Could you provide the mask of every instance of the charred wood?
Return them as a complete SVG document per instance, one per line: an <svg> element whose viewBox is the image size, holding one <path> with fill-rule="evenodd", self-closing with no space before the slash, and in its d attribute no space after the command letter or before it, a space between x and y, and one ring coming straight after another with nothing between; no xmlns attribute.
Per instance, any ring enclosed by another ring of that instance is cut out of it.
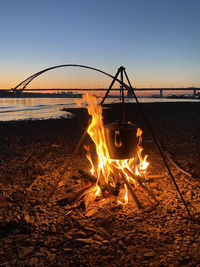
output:
<svg viewBox="0 0 200 267"><path fill-rule="evenodd" d="M57 200L57 204L60 206L63 206L67 204L72 204L73 202L78 200L84 196L87 192L93 185L92 185L85 187L76 192L70 193L64 198Z"/></svg>
<svg viewBox="0 0 200 267"><path fill-rule="evenodd" d="M126 177L123 173L120 173L123 180L132 196L133 199L137 206L139 210L143 207L142 206L134 191Z"/></svg>
<svg viewBox="0 0 200 267"><path fill-rule="evenodd" d="M131 171L126 168L125 167L125 172L134 179L143 190L157 202L158 202L158 201L152 191L145 186L142 182L138 176L134 175Z"/></svg>
<svg viewBox="0 0 200 267"><path fill-rule="evenodd" d="M111 184L105 183L103 184L100 179L97 182L97 178L93 175L88 172L81 169L78 170L79 173L82 177L90 182L95 183L97 183L100 187L103 194L107 191L109 194L117 196L119 193L119 189L120 185L119 181L116 186L117 187L112 186Z"/></svg>

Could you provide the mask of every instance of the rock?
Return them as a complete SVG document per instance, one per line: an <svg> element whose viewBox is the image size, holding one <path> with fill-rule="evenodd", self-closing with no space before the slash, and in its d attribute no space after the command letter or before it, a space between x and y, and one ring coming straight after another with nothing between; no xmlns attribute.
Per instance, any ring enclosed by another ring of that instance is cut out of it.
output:
<svg viewBox="0 0 200 267"><path fill-rule="evenodd" d="M157 254L153 251L148 252L144 253L143 257L144 256L146 258L151 258L155 256Z"/></svg>
<svg viewBox="0 0 200 267"><path fill-rule="evenodd" d="M100 246L103 244L103 243L97 240L95 240L95 243Z"/></svg>
<svg viewBox="0 0 200 267"><path fill-rule="evenodd" d="M124 246L124 244L122 240L120 239L118 242L118 243L120 246Z"/></svg>
<svg viewBox="0 0 200 267"><path fill-rule="evenodd" d="M101 242L104 244L106 244L110 241L106 240L103 240Z"/></svg>
<svg viewBox="0 0 200 267"><path fill-rule="evenodd" d="M151 182L153 183L150 183L150 187L153 189L157 189L158 185L159 184L155 182Z"/></svg>
<svg viewBox="0 0 200 267"><path fill-rule="evenodd" d="M65 216L59 216L57 220L57 224L63 226L65 223Z"/></svg>
<svg viewBox="0 0 200 267"><path fill-rule="evenodd" d="M75 240L81 242L88 244L93 244L94 243L94 239L90 238L86 239L79 238Z"/></svg>
<svg viewBox="0 0 200 267"><path fill-rule="evenodd" d="M200 203L196 203L198 204L195 204L195 208L197 213L200 213Z"/></svg>
<svg viewBox="0 0 200 267"><path fill-rule="evenodd" d="M33 252L34 248L35 247L31 246L29 247L19 247L18 250L18 257L21 259L25 258L26 256L32 252Z"/></svg>
<svg viewBox="0 0 200 267"><path fill-rule="evenodd" d="M97 229L93 228L94 227L89 227L85 226L84 228L85 230L93 232L97 232Z"/></svg>
<svg viewBox="0 0 200 267"><path fill-rule="evenodd" d="M56 258L56 254L48 253L48 257L47 255L48 260L52 263L55 259Z"/></svg>
<svg viewBox="0 0 200 267"><path fill-rule="evenodd" d="M91 210L87 212L85 216L88 217L90 217L99 211L98 210L97 208L94 208L92 209Z"/></svg>
<svg viewBox="0 0 200 267"><path fill-rule="evenodd" d="M185 195L187 199L192 200L193 196L193 194L192 190L189 190Z"/></svg>
<svg viewBox="0 0 200 267"><path fill-rule="evenodd" d="M66 252L73 252L73 248L64 248L63 250Z"/></svg>
<svg viewBox="0 0 200 267"><path fill-rule="evenodd" d="M104 241L104 239L99 235L95 234L93 235L94 239L96 239L100 241Z"/></svg>
<svg viewBox="0 0 200 267"><path fill-rule="evenodd" d="M38 258L34 257L32 259L31 257L28 261L28 265L29 264L32 266L36 265L38 262Z"/></svg>
<svg viewBox="0 0 200 267"><path fill-rule="evenodd" d="M24 218L28 224L29 220L30 222L30 217L27 213L27 216L26 214Z"/></svg>
<svg viewBox="0 0 200 267"><path fill-rule="evenodd" d="M65 182L62 180L61 180L58 185L58 187L61 187L65 185Z"/></svg>
<svg viewBox="0 0 200 267"><path fill-rule="evenodd" d="M98 227L98 230L104 234L105 234L108 239L110 238L110 234L105 230L106 229L102 227Z"/></svg>
<svg viewBox="0 0 200 267"><path fill-rule="evenodd" d="M61 146L59 145L55 143L50 146L53 148L57 148Z"/></svg>
<svg viewBox="0 0 200 267"><path fill-rule="evenodd" d="M43 257L47 254L45 252L41 252L39 251L35 253L35 256L38 257Z"/></svg>

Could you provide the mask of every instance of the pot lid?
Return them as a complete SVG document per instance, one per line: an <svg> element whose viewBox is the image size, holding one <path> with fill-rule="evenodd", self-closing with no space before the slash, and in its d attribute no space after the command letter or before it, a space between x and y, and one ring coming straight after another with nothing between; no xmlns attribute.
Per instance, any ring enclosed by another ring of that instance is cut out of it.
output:
<svg viewBox="0 0 200 267"><path fill-rule="evenodd" d="M136 125L130 122L124 122L124 121L122 122L118 120L118 121L107 124L104 125L104 128L112 130L123 130L123 129L125 130L132 129L136 127Z"/></svg>

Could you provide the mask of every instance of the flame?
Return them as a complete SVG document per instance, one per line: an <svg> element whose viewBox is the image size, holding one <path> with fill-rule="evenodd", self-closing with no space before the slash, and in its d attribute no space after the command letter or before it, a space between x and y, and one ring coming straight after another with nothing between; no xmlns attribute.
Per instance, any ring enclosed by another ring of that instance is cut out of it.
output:
<svg viewBox="0 0 200 267"><path fill-rule="evenodd" d="M100 186L96 185L96 189L95 196L99 196L101 193L101 191Z"/></svg>
<svg viewBox="0 0 200 267"><path fill-rule="evenodd" d="M85 147L87 151L87 157L91 165L91 173L97 176L96 192L95 194L96 196L101 194L101 189L99 185L101 183L108 184L116 187L117 182L116 173L116 169L123 173L126 177L126 178L133 187L137 186L135 180L126 173L125 169L129 170L134 174L138 176L144 176L144 175L149 164L147 160L147 155L143 158L142 154L143 148L141 147L142 139L142 130L138 128L137 131L138 142L137 147L137 157L123 160L118 160L110 159L108 149L106 143L104 131L102 112L102 108L98 101L96 97L87 94L83 96L82 102L87 103L88 114L91 115L91 122L89 126L87 131L94 143L96 148L96 152L98 157L98 162L96 167L94 164L92 158L89 152L89 148ZM128 202L128 190L126 185L124 185L125 192L123 202L119 200L118 203L123 204Z"/></svg>
<svg viewBox="0 0 200 267"><path fill-rule="evenodd" d="M91 170L90 171L93 176L95 173L95 168L93 163L91 157L89 150L89 147L85 145L84 147L86 151L87 151L86 156L89 161L91 165Z"/></svg>

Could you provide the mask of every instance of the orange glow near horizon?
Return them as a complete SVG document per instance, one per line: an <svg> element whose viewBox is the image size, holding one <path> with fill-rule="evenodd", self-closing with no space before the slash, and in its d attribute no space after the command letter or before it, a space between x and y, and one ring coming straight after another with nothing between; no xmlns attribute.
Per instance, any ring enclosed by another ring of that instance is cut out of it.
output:
<svg viewBox="0 0 200 267"><path fill-rule="evenodd" d="M55 90L70 89L68 90L79 88L84 89L109 88L110 84L112 80L111 78L101 74L95 74L91 72L84 73L75 71L75 72L72 71L66 74L66 69L64 73L63 69L60 74L58 71L54 73L50 72L40 76L35 79L29 84L28 83L27 89L57 89ZM170 82L166 81L162 81L161 79L147 81L144 76L144 81L134 81L130 78L133 87L140 88L176 88L199 87L194 85L194 83L177 81ZM15 87L21 82L27 78L28 76L21 79L18 78L20 77L19 73L16 73L12 75L6 75L0 79L0 89L10 89ZM147 95L158 94L158 91L152 92L136 91L137 96L143 95ZM118 88L119 84L116 82L112 88ZM189 92L184 91L184 93L191 93L191 91ZM112 94L117 94L113 90ZM98 90L95 94L99 93Z"/></svg>

